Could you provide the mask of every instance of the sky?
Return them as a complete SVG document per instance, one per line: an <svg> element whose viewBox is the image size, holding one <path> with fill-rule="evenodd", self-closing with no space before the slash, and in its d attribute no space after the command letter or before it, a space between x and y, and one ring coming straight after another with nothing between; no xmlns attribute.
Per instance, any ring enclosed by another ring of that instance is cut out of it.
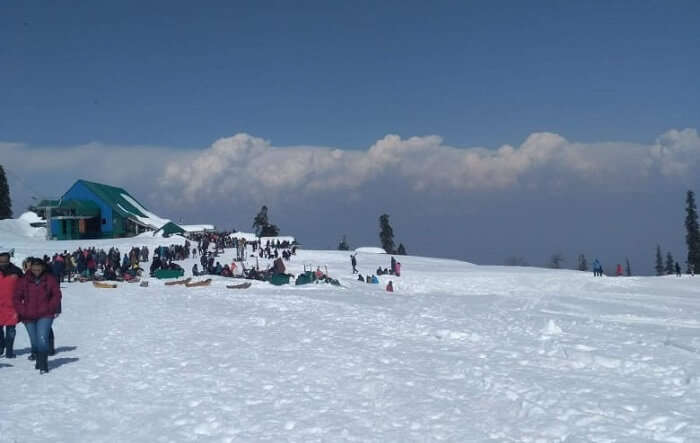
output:
<svg viewBox="0 0 700 443"><path fill-rule="evenodd" d="M683 208L686 189L700 189L694 170L700 160L699 120L700 4L688 1L600 2L205 2L66 2L4 1L0 6L0 162L7 171L16 213L37 198L60 196L79 177L124 187L159 215L190 223L211 222L220 227L247 230L258 207L268 204L272 221L310 247L335 247L344 233L353 247L378 243L378 215L389 212L397 239L412 253L456 258L479 263L501 264L508 256L522 256L532 265L544 265L553 253L561 252L573 267L578 253L600 257L608 268L630 257L634 272L651 272L656 243L684 261Z"/></svg>

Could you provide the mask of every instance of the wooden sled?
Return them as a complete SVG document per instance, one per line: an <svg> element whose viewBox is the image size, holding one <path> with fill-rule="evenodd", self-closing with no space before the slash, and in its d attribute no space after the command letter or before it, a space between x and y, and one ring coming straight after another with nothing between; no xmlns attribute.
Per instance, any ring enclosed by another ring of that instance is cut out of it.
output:
<svg viewBox="0 0 700 443"><path fill-rule="evenodd" d="M166 286L181 285L187 285L191 280L191 278L187 278L183 280L182 280L166 282L165 283Z"/></svg>
<svg viewBox="0 0 700 443"><path fill-rule="evenodd" d="M234 285L227 285L226 287L229 289L246 289L250 287L251 287L252 283L248 282L243 283Z"/></svg>
<svg viewBox="0 0 700 443"><path fill-rule="evenodd" d="M100 282L98 281L93 281L92 283L94 287L99 288L113 288L111 289L117 288L117 284Z"/></svg>
<svg viewBox="0 0 700 443"><path fill-rule="evenodd" d="M185 286L189 288L194 287L203 287L211 285L212 279L207 279L202 281L191 283L187 282L186 284L185 282Z"/></svg>

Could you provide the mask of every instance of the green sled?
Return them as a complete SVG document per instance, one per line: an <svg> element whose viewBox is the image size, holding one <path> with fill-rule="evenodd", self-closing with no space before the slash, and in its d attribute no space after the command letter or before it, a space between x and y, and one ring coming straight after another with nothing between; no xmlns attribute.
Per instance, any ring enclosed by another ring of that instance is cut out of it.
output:
<svg viewBox="0 0 700 443"><path fill-rule="evenodd" d="M314 277L313 272L308 271L300 275L296 278L295 285L303 285L311 283L314 281Z"/></svg>
<svg viewBox="0 0 700 443"><path fill-rule="evenodd" d="M267 278L267 281L272 284L278 286L284 285L289 283L290 278L289 275L281 274L276 274Z"/></svg>
<svg viewBox="0 0 700 443"><path fill-rule="evenodd" d="M163 279L178 278L184 276L184 270L180 269L160 269L155 271L154 276L159 279Z"/></svg>

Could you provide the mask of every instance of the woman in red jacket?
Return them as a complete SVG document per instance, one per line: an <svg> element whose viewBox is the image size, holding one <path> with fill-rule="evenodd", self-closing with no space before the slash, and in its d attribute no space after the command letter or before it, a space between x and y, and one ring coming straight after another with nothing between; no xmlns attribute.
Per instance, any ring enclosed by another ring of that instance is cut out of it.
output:
<svg viewBox="0 0 700 443"><path fill-rule="evenodd" d="M15 308L19 316L19 320L24 323L30 338L32 350L36 352L36 368L43 374L48 372L49 334L54 318L58 312L62 296L59 285L55 277L46 271L46 266L42 259L31 259L30 269L18 283L13 299Z"/></svg>
<svg viewBox="0 0 700 443"><path fill-rule="evenodd" d="M6 358L14 358L14 341L16 333L15 325L18 323L18 316L13 303L13 298L16 287L22 275L22 271L10 262L10 254L4 251L0 253L0 356L4 352Z"/></svg>

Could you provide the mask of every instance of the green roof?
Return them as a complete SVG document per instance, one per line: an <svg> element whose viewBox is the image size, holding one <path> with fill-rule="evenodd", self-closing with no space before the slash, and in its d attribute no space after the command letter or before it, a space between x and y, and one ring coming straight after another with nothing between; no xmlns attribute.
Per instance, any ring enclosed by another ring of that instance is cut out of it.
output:
<svg viewBox="0 0 700 443"><path fill-rule="evenodd" d="M111 207L113 211L114 211L123 217L130 217L135 215L141 217L147 217L140 210L135 207L128 201L122 197L122 194L128 196L133 200L140 204L140 203L124 189L116 187L84 180L77 180L81 183Z"/></svg>
<svg viewBox="0 0 700 443"><path fill-rule="evenodd" d="M184 229L172 222L168 222L155 232L162 231L164 233L169 235L174 234L185 233L186 231Z"/></svg>
<svg viewBox="0 0 700 443"><path fill-rule="evenodd" d="M44 199L46 200L41 200L36 206L37 208L50 207L58 206L59 202L59 200L48 200Z"/></svg>
<svg viewBox="0 0 700 443"><path fill-rule="evenodd" d="M92 201L82 200L77 200L72 199L68 200L62 200L57 207L60 209L70 209L75 211L75 215L96 216L100 214L100 209L98 205Z"/></svg>

